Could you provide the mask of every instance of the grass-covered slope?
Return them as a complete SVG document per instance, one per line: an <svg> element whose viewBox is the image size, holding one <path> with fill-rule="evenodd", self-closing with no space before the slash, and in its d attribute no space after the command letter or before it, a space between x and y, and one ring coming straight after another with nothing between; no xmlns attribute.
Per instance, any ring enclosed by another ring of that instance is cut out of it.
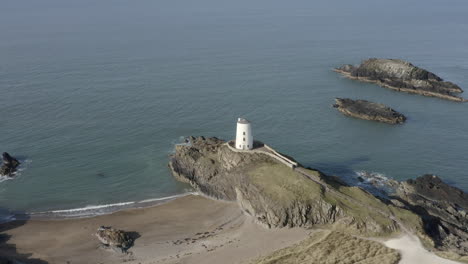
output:
<svg viewBox="0 0 468 264"><path fill-rule="evenodd" d="M366 264L395 264L399 262L400 256L396 250L388 248L378 242L358 238L341 232L331 231L323 231L321 230L313 233L310 237L297 244L277 251L268 256L254 260L251 264L295 264L299 263L306 264L351 264L355 263Z"/></svg>

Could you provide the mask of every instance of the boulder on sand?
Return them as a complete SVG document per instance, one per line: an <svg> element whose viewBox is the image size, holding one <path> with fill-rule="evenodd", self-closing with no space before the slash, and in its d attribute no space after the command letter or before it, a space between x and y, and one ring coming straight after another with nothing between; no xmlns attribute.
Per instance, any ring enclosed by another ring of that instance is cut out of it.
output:
<svg viewBox="0 0 468 264"><path fill-rule="evenodd" d="M100 241L104 246L112 249L118 252L124 253L133 245L134 239L130 235L130 234L122 230L118 230L111 227L102 226L97 229L96 235Z"/></svg>

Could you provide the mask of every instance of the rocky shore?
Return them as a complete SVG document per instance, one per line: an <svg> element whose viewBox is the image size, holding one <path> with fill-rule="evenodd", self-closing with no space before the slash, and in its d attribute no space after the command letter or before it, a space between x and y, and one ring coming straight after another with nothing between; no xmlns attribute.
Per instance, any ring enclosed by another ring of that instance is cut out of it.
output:
<svg viewBox="0 0 468 264"><path fill-rule="evenodd" d="M405 122L406 118L404 115L385 105L371 102L364 100L354 100L346 98L335 98L336 103L332 106L336 108L342 113L349 116L366 120L370 120L392 124L400 124Z"/></svg>
<svg viewBox="0 0 468 264"><path fill-rule="evenodd" d="M445 252L440 255L449 257L455 253L462 256L468 256L468 194L457 188L444 183L440 178L434 175L424 175L414 180L410 180L399 183L395 198L404 203L405 207L409 208L421 216L425 224L424 228L427 234L432 237L435 243L435 247Z"/></svg>
<svg viewBox="0 0 468 264"><path fill-rule="evenodd" d="M323 226L349 234L364 236L386 236L404 231L408 231L417 235L426 247L432 248L445 257L460 260L466 260L468 245L465 238L468 234L466 219L466 206L460 201L466 201L466 194L456 188L445 193L453 198L445 199L440 191L446 189L441 181L438 185L431 181L416 180L414 185L411 181L397 184L398 190L389 199L378 198L363 189L345 184L335 177L325 175L319 171L298 166L292 169L262 153L245 151L232 151L221 139L199 137L190 139L189 144L176 146L176 152L171 158L169 165L174 175L178 180L190 183L195 188L204 194L213 198L237 202L244 213L252 216L257 222L269 228L280 227L306 227ZM457 194L460 198L455 198L451 193Z"/></svg>
<svg viewBox="0 0 468 264"><path fill-rule="evenodd" d="M383 87L397 91L423 95L461 102L467 101L455 94L464 92L460 87L453 83L444 80L435 74L424 69L417 67L410 63L402 60L394 59L383 59L371 58L362 62L361 64L356 66L347 64L333 70L349 78L367 82L375 83Z"/></svg>

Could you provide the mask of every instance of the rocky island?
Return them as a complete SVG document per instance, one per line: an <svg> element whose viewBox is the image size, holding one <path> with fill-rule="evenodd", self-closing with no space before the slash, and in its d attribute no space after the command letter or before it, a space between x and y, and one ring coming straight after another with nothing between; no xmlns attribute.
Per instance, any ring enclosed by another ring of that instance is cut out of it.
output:
<svg viewBox="0 0 468 264"><path fill-rule="evenodd" d="M375 83L383 87L397 91L436 97L449 100L461 102L467 101L455 94L464 92L459 86L451 82L445 81L435 74L424 69L417 67L410 63L403 60L395 59L382 59L372 58L363 61L361 64L356 66L347 64L333 70L340 73L346 77L362 81Z"/></svg>
<svg viewBox="0 0 468 264"><path fill-rule="evenodd" d="M404 115L385 105L371 102L364 100L354 100L346 98L335 98L336 104L332 105L345 115L366 120L370 120L392 124L400 124L405 122L406 118Z"/></svg>
<svg viewBox="0 0 468 264"><path fill-rule="evenodd" d="M176 146L176 152L171 158L169 165L174 175L178 180L189 183L203 194L220 200L235 201L246 214L252 216L256 222L269 228L288 227L322 227L349 235L366 236L387 236L402 232L410 232L417 235L426 247L434 250L441 256L468 262L467 218L466 194L456 188L452 190L441 182L425 178L394 184L395 192L385 198L375 196L363 189L346 184L336 177L326 175L317 170L305 168L300 165L289 167L259 150L237 151L227 142L216 138L192 137L188 144ZM456 196L452 199L445 199L453 193ZM265 258L257 263L269 263ZM295 251L298 247L288 249Z"/></svg>

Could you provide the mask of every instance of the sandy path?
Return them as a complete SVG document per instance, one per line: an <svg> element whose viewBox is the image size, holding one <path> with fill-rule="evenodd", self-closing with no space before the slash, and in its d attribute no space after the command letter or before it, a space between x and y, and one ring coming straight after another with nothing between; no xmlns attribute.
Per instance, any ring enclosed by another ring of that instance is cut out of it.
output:
<svg viewBox="0 0 468 264"><path fill-rule="evenodd" d="M288 246L305 238L309 232L302 229L286 229L268 230L254 223L240 211L236 203L214 201L200 196L186 196L155 207L122 211L109 215L83 219L60 220L17 222L0 225L0 255L13 256L23 255L20 259L26 259L30 263L123 263L237 263L241 263L258 256L267 254L277 249ZM129 231L137 232L140 236L130 250L131 254L125 255L102 249L93 234L101 224Z"/></svg>

